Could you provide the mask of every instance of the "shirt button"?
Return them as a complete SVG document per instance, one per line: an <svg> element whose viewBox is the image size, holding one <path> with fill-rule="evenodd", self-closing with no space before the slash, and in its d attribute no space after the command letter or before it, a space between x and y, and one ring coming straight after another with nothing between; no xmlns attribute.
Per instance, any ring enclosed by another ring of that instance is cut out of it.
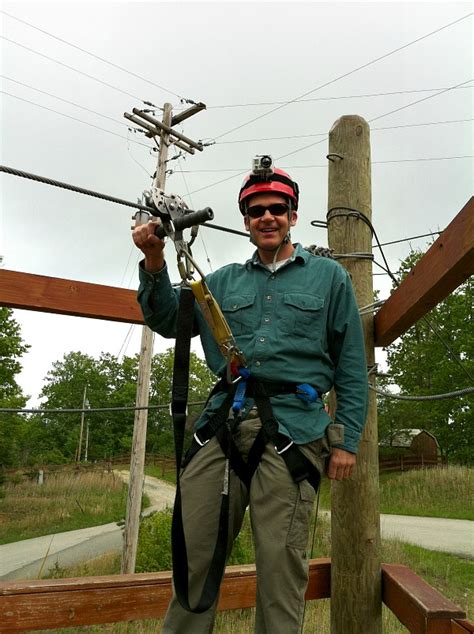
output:
<svg viewBox="0 0 474 634"><path fill-rule="evenodd" d="M264 319L265 324L266 323L269 323L271 321L270 318L269 319L268 317Z"/></svg>
<svg viewBox="0 0 474 634"><path fill-rule="evenodd" d="M265 340L265 338L264 337L260 337L259 340L260 342L264 342Z"/></svg>
<svg viewBox="0 0 474 634"><path fill-rule="evenodd" d="M255 364L258 368L261 364L261 362L260 361L256 361Z"/></svg>
<svg viewBox="0 0 474 634"><path fill-rule="evenodd" d="M238 307L237 303L236 305L235 303L232 307L233 309L237 309Z"/></svg>
<svg viewBox="0 0 474 634"><path fill-rule="evenodd" d="M272 296L271 295L267 295L266 297L267 298L265 299L270 301L272 298Z"/></svg>

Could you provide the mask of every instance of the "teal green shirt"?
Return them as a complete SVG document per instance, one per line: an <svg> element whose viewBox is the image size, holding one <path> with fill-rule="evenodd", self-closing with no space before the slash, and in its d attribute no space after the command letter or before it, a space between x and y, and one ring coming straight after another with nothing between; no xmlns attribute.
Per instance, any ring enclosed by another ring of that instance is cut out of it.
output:
<svg viewBox="0 0 474 634"><path fill-rule="evenodd" d="M321 395L334 387L337 397L336 423L344 426L344 440L340 447L355 454L366 416L368 382L363 336L359 314L349 276L343 267L331 259L312 255L298 244L289 260L274 273L260 262L257 252L245 264L230 264L206 276L206 282L225 315L239 347L245 355L251 376L262 380L312 384ZM138 295L145 321L150 328L166 338L175 338L179 288L171 285L166 267L156 274L147 273L141 264L139 268L140 284ZM331 421L320 398L316 403L308 403L291 394L283 394L271 398L272 407L281 432L290 436L295 443L304 444L320 438ZM208 366L217 376L225 375L225 361L197 305L195 335L199 333ZM223 394L216 394L196 423L197 427L204 425L223 400ZM242 415L254 404L247 398Z"/></svg>

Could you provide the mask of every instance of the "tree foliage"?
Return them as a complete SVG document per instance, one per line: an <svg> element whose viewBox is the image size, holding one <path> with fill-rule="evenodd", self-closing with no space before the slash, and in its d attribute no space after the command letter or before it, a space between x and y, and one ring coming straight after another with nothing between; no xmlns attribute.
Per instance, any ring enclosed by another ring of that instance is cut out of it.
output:
<svg viewBox="0 0 474 634"><path fill-rule="evenodd" d="M20 359L30 347L23 341L19 324L13 317L13 312L10 308L0 307L0 408L23 408L27 400L16 380L16 376L21 370ZM22 436L26 433L24 422L20 416L14 414L0 413L0 465L7 467L14 466L17 459L18 450Z"/></svg>
<svg viewBox="0 0 474 634"><path fill-rule="evenodd" d="M116 408L131 406L135 403L139 356L126 357L120 361L112 354L102 353L98 359L75 350L64 355L63 359L55 362L45 378L40 396L43 400L41 409L82 409L85 388L90 409L107 407ZM27 421L31 431L24 440L21 450L21 464L70 462L74 460L79 446L81 413L50 413L42 415L35 414ZM134 418L134 410L86 413L81 454L84 459L86 430L89 426L88 449L88 461L104 459L129 452L132 445ZM150 389L150 405L164 405L163 409L149 410L148 419L147 451L171 455L173 451L173 437L171 420L167 406L170 400L173 365L173 349L153 356ZM192 352L190 363L190 402L204 400L215 380L205 363Z"/></svg>
<svg viewBox="0 0 474 634"><path fill-rule="evenodd" d="M385 379L378 386L385 387L396 384L402 394L425 395L448 393L474 384L474 282L472 277L460 286L422 319L386 349L389 380ZM474 438L472 406L474 399L473 394L447 400L421 401L399 401L383 398L379 399L380 438L386 437L401 429L418 428L427 430L436 436L442 454L451 460L466 463L473 461L472 449ZM401 278L405 277L423 254L419 251L413 252L402 263L399 273Z"/></svg>

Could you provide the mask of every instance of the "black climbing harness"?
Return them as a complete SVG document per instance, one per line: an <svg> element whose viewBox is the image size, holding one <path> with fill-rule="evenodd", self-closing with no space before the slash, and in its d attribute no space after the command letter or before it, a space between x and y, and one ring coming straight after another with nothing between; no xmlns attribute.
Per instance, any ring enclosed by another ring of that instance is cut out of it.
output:
<svg viewBox="0 0 474 634"><path fill-rule="evenodd" d="M194 613L201 613L209 609L216 600L226 563L229 516L229 482L231 468L249 490L252 477L258 467L267 443L271 443L285 462L293 480L297 483L307 479L317 492L320 482L320 472L304 455L287 435L280 433L272 409L270 398L277 395L292 393L308 402L315 402L320 396L315 388L307 384L277 383L257 380L247 371L245 357L239 349L225 318L205 282L205 277L191 256L190 246L183 238L183 229L193 226L194 238L197 232L197 225L213 217L210 208L197 212L190 211L178 196L168 196L161 190L153 188L145 194L149 206L154 207L162 222L155 232L161 237L168 236L173 242L177 251L178 267L182 280L180 292L174 362L171 410L173 421L176 464L176 493L172 523L173 582L177 598L184 609ZM217 538L210 566L197 605L191 606L189 602L188 562L183 523L180 481L180 471L214 436L217 440L225 457L225 467ZM226 371L209 396L221 393L225 395L221 405L206 424L195 432L191 445L183 459L189 377L190 343L193 330L195 301L196 300L226 361ZM245 461L238 450L232 435L241 419L240 415L245 399L250 397L254 400L261 422L261 427ZM195 281L193 276L195 269L202 279ZM233 411L233 418L229 416L229 411Z"/></svg>

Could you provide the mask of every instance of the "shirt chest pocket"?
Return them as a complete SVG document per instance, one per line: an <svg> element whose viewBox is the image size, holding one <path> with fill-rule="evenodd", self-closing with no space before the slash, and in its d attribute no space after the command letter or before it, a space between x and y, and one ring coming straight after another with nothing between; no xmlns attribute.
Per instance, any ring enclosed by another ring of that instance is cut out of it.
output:
<svg viewBox="0 0 474 634"><path fill-rule="evenodd" d="M254 293L249 295L234 295L224 297L221 307L225 317L228 322L232 332L236 336L244 335L246 334L250 335L254 332L256 318L254 313L255 297Z"/></svg>
<svg viewBox="0 0 474 634"><path fill-rule="evenodd" d="M279 322L280 329L284 334L311 337L316 330L320 330L322 326L324 302L324 298L320 296L302 293L285 293L283 297L281 312Z"/></svg>

